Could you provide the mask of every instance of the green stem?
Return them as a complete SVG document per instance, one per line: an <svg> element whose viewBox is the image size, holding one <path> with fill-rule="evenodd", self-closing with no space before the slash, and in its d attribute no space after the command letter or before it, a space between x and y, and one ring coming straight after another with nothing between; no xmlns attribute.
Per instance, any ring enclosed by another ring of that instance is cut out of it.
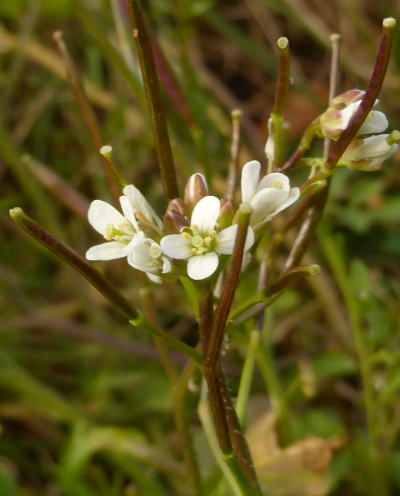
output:
<svg viewBox="0 0 400 496"><path fill-rule="evenodd" d="M186 405L186 396L188 388L188 382L192 377L197 367L196 363L190 360L186 365L175 384L174 393L174 409L175 419L182 445L184 456L188 470L187 475L191 480L193 492L196 496L203 496L203 491L202 484L198 461L194 447L190 429Z"/></svg>
<svg viewBox="0 0 400 496"><path fill-rule="evenodd" d="M175 338L165 331L154 326L143 317L105 278L80 255L25 214L21 208L16 207L10 210L10 216L21 228L64 262L68 264L78 272L104 296L110 303L127 317L132 325L139 325L153 335L162 338L168 345L184 354L196 362L200 368L203 366L204 359L201 353L184 343Z"/></svg>
<svg viewBox="0 0 400 496"><path fill-rule="evenodd" d="M250 335L250 337L245 360L240 381L236 406L236 410L241 425L244 428L246 424L246 416L248 403L253 377L254 368L259 346L260 338L260 332L257 330L253 330Z"/></svg>
<svg viewBox="0 0 400 496"><path fill-rule="evenodd" d="M157 72L150 40L142 10L138 0L127 0L130 13L131 22L138 52L139 60L152 122L154 136L164 190L168 199L178 198L179 194L177 181L172 153L165 116Z"/></svg>
<svg viewBox="0 0 400 496"><path fill-rule="evenodd" d="M290 57L289 42L287 38L283 37L278 39L277 44L279 51L279 74L275 94L273 111L271 115L272 127L272 134L274 141L274 157L273 164L268 164L270 173L272 169L276 170L281 167L282 163L283 149L283 137L282 128L284 117L284 113L288 92L290 77Z"/></svg>

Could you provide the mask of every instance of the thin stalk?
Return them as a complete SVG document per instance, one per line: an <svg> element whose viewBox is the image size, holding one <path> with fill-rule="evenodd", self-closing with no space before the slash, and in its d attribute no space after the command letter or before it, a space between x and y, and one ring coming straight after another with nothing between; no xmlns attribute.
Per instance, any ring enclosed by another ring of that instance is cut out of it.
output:
<svg viewBox="0 0 400 496"><path fill-rule="evenodd" d="M242 112L238 109L234 109L231 114L232 120L232 132L230 152L231 152L231 156L228 175L227 184L226 198L232 200L234 199L234 196L236 185L239 169L240 136L241 132L241 126Z"/></svg>
<svg viewBox="0 0 400 496"><path fill-rule="evenodd" d="M17 207L10 210L10 215L14 221L26 232L59 258L59 259L68 264L78 272L92 285L116 308L125 316L130 319L135 319L139 317L139 312L134 308L130 304L105 278L80 255L56 237L50 233L39 224L25 214L21 208Z"/></svg>
<svg viewBox="0 0 400 496"><path fill-rule="evenodd" d="M271 115L272 131L272 135L274 142L274 155L272 164L268 163L269 172L279 169L282 165L283 147L283 138L282 127L284 118L284 114L289 86L290 78L290 56L289 41L286 37L282 37L277 40L277 44L279 51L279 71L277 84L275 92L273 111Z"/></svg>
<svg viewBox="0 0 400 496"><path fill-rule="evenodd" d="M165 193L168 200L179 197L178 185L165 116L158 77L153 55L151 44L142 10L138 0L127 0L129 9L134 38L136 42L141 70L143 78L147 100L149 106L160 170Z"/></svg>
<svg viewBox="0 0 400 496"><path fill-rule="evenodd" d="M329 88L329 103L330 105L336 94L338 82L339 72L339 67L340 45L341 37L338 33L334 33L330 36L331 52L330 77ZM325 138L324 143L323 157L327 160L329 153L331 144L331 140Z"/></svg>
<svg viewBox="0 0 400 496"><path fill-rule="evenodd" d="M235 496L255 496L253 488L242 474L241 468L233 454L224 455L221 451L218 439L215 431L214 424L211 417L209 405L206 399L205 390L204 387L198 407L199 417L206 437L215 458L222 472L232 491Z"/></svg>
<svg viewBox="0 0 400 496"><path fill-rule="evenodd" d="M348 146L355 136L371 110L380 92L386 73L390 58L393 42L394 29L397 21L393 18L384 18L382 25L382 36L380 45L373 72L366 92L357 110L351 119L348 125L341 135L339 139L331 148L324 168L304 185L305 187L309 183L321 180L329 176Z"/></svg>
<svg viewBox="0 0 400 496"><path fill-rule="evenodd" d="M279 172L286 172L294 168L303 158L306 152L309 148L316 135L318 123L314 120L306 129L303 134L301 138L300 142L298 146L292 155L283 165L279 170Z"/></svg>
<svg viewBox="0 0 400 496"><path fill-rule="evenodd" d="M246 422L248 401L249 401L251 387L255 363L258 352L260 340L260 332L257 330L251 330L250 337L245 360L241 376L236 405L236 411L241 425L245 429Z"/></svg>
<svg viewBox="0 0 400 496"><path fill-rule="evenodd" d="M83 87L79 79L78 73L73 62L63 38L63 32L57 31L52 35L65 62L68 79L74 94L90 136L104 170L114 201L117 205L120 194L119 184L122 177L116 167L110 167L109 161L106 158L100 151L103 146L103 142L101 136L96 116L89 102Z"/></svg>
<svg viewBox="0 0 400 496"><path fill-rule="evenodd" d="M197 367L196 363L191 360L185 365L183 370L175 384L174 391L174 408L175 420L182 444L185 462L188 468L187 475L191 480L193 492L196 496L202 496L203 492L201 477L197 456L195 451L191 434L186 404L186 396L188 388L188 384L194 373Z"/></svg>
<svg viewBox="0 0 400 496"><path fill-rule="evenodd" d="M155 308L153 302L144 273L140 272L139 274L140 278L141 288L139 292L145 317L153 326L159 327L156 309ZM172 386L176 385L177 379L177 374L165 343L161 338L155 336L154 341L159 357Z"/></svg>
<svg viewBox="0 0 400 496"><path fill-rule="evenodd" d="M107 280L80 255L25 214L21 208L16 207L10 210L10 215L16 224L51 252L59 259L68 264L78 272L91 284L117 309L126 317L130 319L130 323L135 326L139 326L153 335L161 338L170 346L174 349L184 354L196 362L199 367L203 368L203 355L199 352L186 344L178 340L165 331L153 325L144 318Z"/></svg>
<svg viewBox="0 0 400 496"><path fill-rule="evenodd" d="M211 369L216 365L219 360L225 327L239 280L243 257L244 248L247 235L251 210L251 206L247 204L242 204L239 210L239 219L237 232L230 267L228 271L217 308L215 312L213 325L206 353L206 366Z"/></svg>
<svg viewBox="0 0 400 496"><path fill-rule="evenodd" d="M61 177L48 167L28 155L23 155L21 159L22 163L28 167L30 172L32 172L47 189L62 203L72 210L76 214L81 217L86 219L89 206L89 202L79 193L74 189Z"/></svg>

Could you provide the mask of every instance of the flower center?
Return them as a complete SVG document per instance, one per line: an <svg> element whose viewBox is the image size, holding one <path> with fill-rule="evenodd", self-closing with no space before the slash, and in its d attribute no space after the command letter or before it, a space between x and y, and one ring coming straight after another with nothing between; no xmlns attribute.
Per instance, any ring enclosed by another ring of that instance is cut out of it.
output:
<svg viewBox="0 0 400 496"><path fill-rule="evenodd" d="M189 241L191 246L191 250L194 255L202 255L211 252L215 251L215 242L217 235L217 231L213 230L207 233L200 233L198 226L192 226L186 229L182 232L181 236L184 240Z"/></svg>
<svg viewBox="0 0 400 496"><path fill-rule="evenodd" d="M110 223L106 227L104 234L104 238L108 241L114 240L124 244L129 244L133 236L137 233L133 226L129 221L125 221L127 222L121 223L118 227Z"/></svg>
<svg viewBox="0 0 400 496"><path fill-rule="evenodd" d="M278 181L272 184L273 189L274 188L279 190L283 190L283 186L281 182Z"/></svg>

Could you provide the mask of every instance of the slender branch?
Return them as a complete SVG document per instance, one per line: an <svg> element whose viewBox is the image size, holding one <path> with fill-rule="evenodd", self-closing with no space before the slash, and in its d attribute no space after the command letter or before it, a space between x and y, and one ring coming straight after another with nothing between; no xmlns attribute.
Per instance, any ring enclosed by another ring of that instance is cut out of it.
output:
<svg viewBox="0 0 400 496"><path fill-rule="evenodd" d="M25 214L21 208L17 207L10 210L10 215L15 222L26 232L60 259L68 264L78 272L104 296L109 302L129 319L132 325L141 327L155 336L160 337L170 346L191 358L197 363L199 367L203 367L203 355L199 352L191 347L175 338L165 331L153 325L144 318L107 280L80 255Z"/></svg>
<svg viewBox="0 0 400 496"><path fill-rule="evenodd" d="M222 345L225 327L238 283L242 264L244 248L247 235L251 210L251 206L247 204L242 204L239 210L239 219L233 254L232 253L231 265L227 274L221 296L217 308L215 312L213 326L206 352L206 367L212 369L217 363L219 359Z"/></svg>
<svg viewBox="0 0 400 496"><path fill-rule="evenodd" d="M27 216L20 207L16 207L10 210L10 215L15 222L26 232L60 259L70 265L86 279L115 307L129 319L135 319L139 317L139 312L134 308L130 304L105 278L80 255L53 235L46 230L39 224Z"/></svg>
<svg viewBox="0 0 400 496"><path fill-rule="evenodd" d="M330 37L331 51L330 77L329 86L329 103L330 105L336 94L338 82L339 71L339 67L340 45L341 37L338 33L333 33ZM332 141L326 138L324 141L324 150L323 155L326 160L328 157Z"/></svg>
<svg viewBox="0 0 400 496"><path fill-rule="evenodd" d="M309 148L313 140L316 136L317 125L318 125L317 121L315 120L307 127L303 134L298 146L292 155L284 164L279 170L279 172L286 172L296 166L304 156L306 152Z"/></svg>
<svg viewBox="0 0 400 496"><path fill-rule="evenodd" d="M145 88L146 95L150 111L151 118L156 147L164 190L168 200L179 197L179 193L173 158L163 106L158 76L155 65L151 42L147 30L143 13L138 0L127 0L133 32L138 52L139 60Z"/></svg>
<svg viewBox="0 0 400 496"><path fill-rule="evenodd" d="M272 164L268 164L270 168L273 164L273 171L281 167L282 163L283 148L282 137L282 129L284 114L289 86L290 78L290 56L289 41L285 36L278 39L277 44L279 51L279 72L277 84L275 92L273 113L271 114L272 126L272 134L274 142L274 159Z"/></svg>
<svg viewBox="0 0 400 496"><path fill-rule="evenodd" d="M229 170L227 182L227 187L226 198L232 200L234 199L234 195L239 169L239 162L240 142L241 126L242 112L238 109L234 109L231 114L232 118L232 131L231 146L230 150L231 154L231 158L229 166Z"/></svg>
<svg viewBox="0 0 400 496"><path fill-rule="evenodd" d="M103 167L114 201L118 203L119 193L119 180L120 174L115 176L115 170L109 167L109 163L105 157L99 152L103 144L97 120L94 112L89 102L83 87L79 79L78 74L63 38L63 32L57 31L52 35L66 64L67 76L86 125L100 161Z"/></svg>
<svg viewBox="0 0 400 496"><path fill-rule="evenodd" d="M175 420L182 444L183 453L188 469L187 475L191 480L193 489L193 493L197 496L201 496L203 493L201 477L198 461L194 447L189 424L186 401L186 396L188 389L188 384L196 370L197 364L189 359L183 370L175 384L174 393L174 406Z"/></svg>
<svg viewBox="0 0 400 496"><path fill-rule="evenodd" d="M157 315L149 289L145 274L143 272L139 272L139 278L141 285L141 287L139 292L144 314L148 321L153 325L159 327ZM161 362L172 385L175 385L177 381L177 374L167 348L164 342L159 336L154 339L157 351Z"/></svg>

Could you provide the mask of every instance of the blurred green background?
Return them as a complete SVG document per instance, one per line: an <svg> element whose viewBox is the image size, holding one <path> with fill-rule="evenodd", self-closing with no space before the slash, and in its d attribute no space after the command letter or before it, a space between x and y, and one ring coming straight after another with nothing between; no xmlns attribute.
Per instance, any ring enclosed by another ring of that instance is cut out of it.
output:
<svg viewBox="0 0 400 496"><path fill-rule="evenodd" d="M8 209L17 205L82 254L99 240L85 219L88 202L96 198L112 201L99 160L64 74L64 67L51 34L61 29L97 114L104 143L111 144L126 177L147 196L160 213L165 206L144 93L124 0L3 0L0 4L0 235L0 496L188 495L173 421L171 388L150 338L121 319L86 282L28 238L9 220ZM256 371L250 404L250 422L270 410L271 400L284 401L288 409L286 445L313 435L325 439L339 436L344 441L328 467L331 477L325 488L286 488L282 482L272 495L372 495L367 450L368 443L358 366L350 330L359 325L366 338L368 356L373 366L374 422L384 494L400 494L400 312L400 154L375 173L340 170L335 175L326 212L306 261L321 264L322 274L290 290L268 310L268 328L263 335L265 356ZM288 122L287 153L288 157L306 125L327 106L329 74L329 34L337 31L342 37L340 92L354 87L366 88L378 47L381 20L400 13L400 2L363 0L153 0L144 4L151 31L165 58L159 65L172 144L181 188L192 172L205 171L215 193L223 195L229 159L231 109L243 110L243 146L239 162L263 158L267 119L271 110L277 72L276 38L287 35L291 45L293 82L285 115ZM187 297L179 287L148 286L165 330L193 345L198 341L196 326ZM392 130L400 126L400 33L397 29L391 65L382 91L380 107L389 117ZM140 308L142 280L121 261L97 265L135 305ZM226 362L235 394L250 329L245 325L232 332ZM204 475L212 482L211 462L195 409L199 387L195 383L189 396L193 407L191 419ZM240 289L244 296L255 289L256 272L249 270ZM181 355L172 354L178 368L185 362ZM302 171L293 175L294 183L302 181Z"/></svg>

